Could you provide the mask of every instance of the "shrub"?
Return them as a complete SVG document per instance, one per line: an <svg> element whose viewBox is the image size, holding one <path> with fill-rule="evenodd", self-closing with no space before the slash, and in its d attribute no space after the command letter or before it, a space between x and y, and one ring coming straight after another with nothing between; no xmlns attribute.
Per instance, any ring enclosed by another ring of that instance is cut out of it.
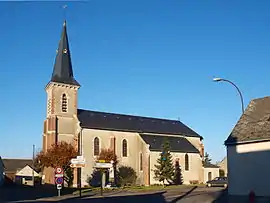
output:
<svg viewBox="0 0 270 203"><path fill-rule="evenodd" d="M134 185L136 182L137 176L135 171L132 167L126 166L122 166L118 168L117 175L118 180L121 186Z"/></svg>
<svg viewBox="0 0 270 203"><path fill-rule="evenodd" d="M189 180L190 184L199 184L199 181L197 180L191 180L190 182Z"/></svg>

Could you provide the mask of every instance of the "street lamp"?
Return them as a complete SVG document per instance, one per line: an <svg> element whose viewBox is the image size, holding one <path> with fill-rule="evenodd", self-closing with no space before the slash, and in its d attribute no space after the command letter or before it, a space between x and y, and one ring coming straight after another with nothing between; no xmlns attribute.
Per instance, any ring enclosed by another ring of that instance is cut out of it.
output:
<svg viewBox="0 0 270 203"><path fill-rule="evenodd" d="M216 82L227 82L234 86L238 92L241 100L242 113L244 113L244 103L242 94L240 90L236 85L237 84L235 84L231 81L226 79L220 78L213 78L213 81Z"/></svg>

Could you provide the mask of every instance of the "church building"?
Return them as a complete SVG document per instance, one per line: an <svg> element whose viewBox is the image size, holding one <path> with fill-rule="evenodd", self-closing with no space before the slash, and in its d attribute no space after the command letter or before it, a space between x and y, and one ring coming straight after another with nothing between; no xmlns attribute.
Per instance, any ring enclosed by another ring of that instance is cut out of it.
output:
<svg viewBox="0 0 270 203"><path fill-rule="evenodd" d="M204 149L201 136L184 124L178 120L173 120L112 113L87 110L78 108L78 92L80 87L79 83L74 77L67 33L67 26L65 20L51 78L45 89L47 94L47 109L46 120L44 121L43 148L45 151L53 144L60 141L64 141L74 143L77 149L79 148L86 161L86 165L81 171L82 186L88 185L87 180L92 173L96 158L102 149L112 149L119 159L119 165L123 165L133 167L137 174L137 183L141 185L150 185L160 183L154 179L154 172L156 161L161 151L161 144L166 137L170 142L173 159L174 162L178 161L182 170L183 181L186 185L192 182L205 182L204 177L204 168L202 163L203 159ZM54 176L50 173L45 174L45 182L50 183L54 183ZM74 185L77 184L75 178Z"/></svg>

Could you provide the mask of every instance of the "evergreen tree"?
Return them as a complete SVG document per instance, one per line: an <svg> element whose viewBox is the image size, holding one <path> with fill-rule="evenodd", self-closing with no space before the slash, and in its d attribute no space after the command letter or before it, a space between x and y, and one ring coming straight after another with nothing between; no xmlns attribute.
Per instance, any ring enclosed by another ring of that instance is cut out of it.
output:
<svg viewBox="0 0 270 203"><path fill-rule="evenodd" d="M211 161L209 154L207 152L205 153L204 162L207 164L211 164L212 159Z"/></svg>
<svg viewBox="0 0 270 203"><path fill-rule="evenodd" d="M180 185L183 184L183 179L182 174L181 167L179 163L179 160L177 160L175 164L175 169L174 178L174 182L176 185Z"/></svg>
<svg viewBox="0 0 270 203"><path fill-rule="evenodd" d="M165 180L171 183L174 181L174 168L172 160L172 156L170 153L170 144L168 140L166 139L165 139L161 147L161 151L160 156L157 160L157 164L155 166L156 169L154 171L156 181L157 180L161 182L163 182L163 186Z"/></svg>

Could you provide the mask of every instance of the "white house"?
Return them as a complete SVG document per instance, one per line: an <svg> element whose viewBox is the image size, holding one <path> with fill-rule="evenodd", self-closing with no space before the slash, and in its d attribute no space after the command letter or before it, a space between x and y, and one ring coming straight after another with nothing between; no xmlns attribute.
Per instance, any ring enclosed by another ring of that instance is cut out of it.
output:
<svg viewBox="0 0 270 203"><path fill-rule="evenodd" d="M34 178L39 177L41 176L33 169L33 168L28 165L25 166L25 167L21 169L16 172L15 177L16 182L24 185L33 185L33 175L34 177Z"/></svg>
<svg viewBox="0 0 270 203"><path fill-rule="evenodd" d="M204 183L206 183L208 181L212 180L217 177L219 177L219 166L213 164L207 163L203 163L204 173Z"/></svg>
<svg viewBox="0 0 270 203"><path fill-rule="evenodd" d="M270 180L269 172L270 170L270 161L266 161L270 159L270 97L265 97L263 98L255 99L250 102L247 108L235 126L225 143L227 147L228 180L228 191L230 195L239 196L247 196L252 190L258 196L270 196L269 184Z"/></svg>

